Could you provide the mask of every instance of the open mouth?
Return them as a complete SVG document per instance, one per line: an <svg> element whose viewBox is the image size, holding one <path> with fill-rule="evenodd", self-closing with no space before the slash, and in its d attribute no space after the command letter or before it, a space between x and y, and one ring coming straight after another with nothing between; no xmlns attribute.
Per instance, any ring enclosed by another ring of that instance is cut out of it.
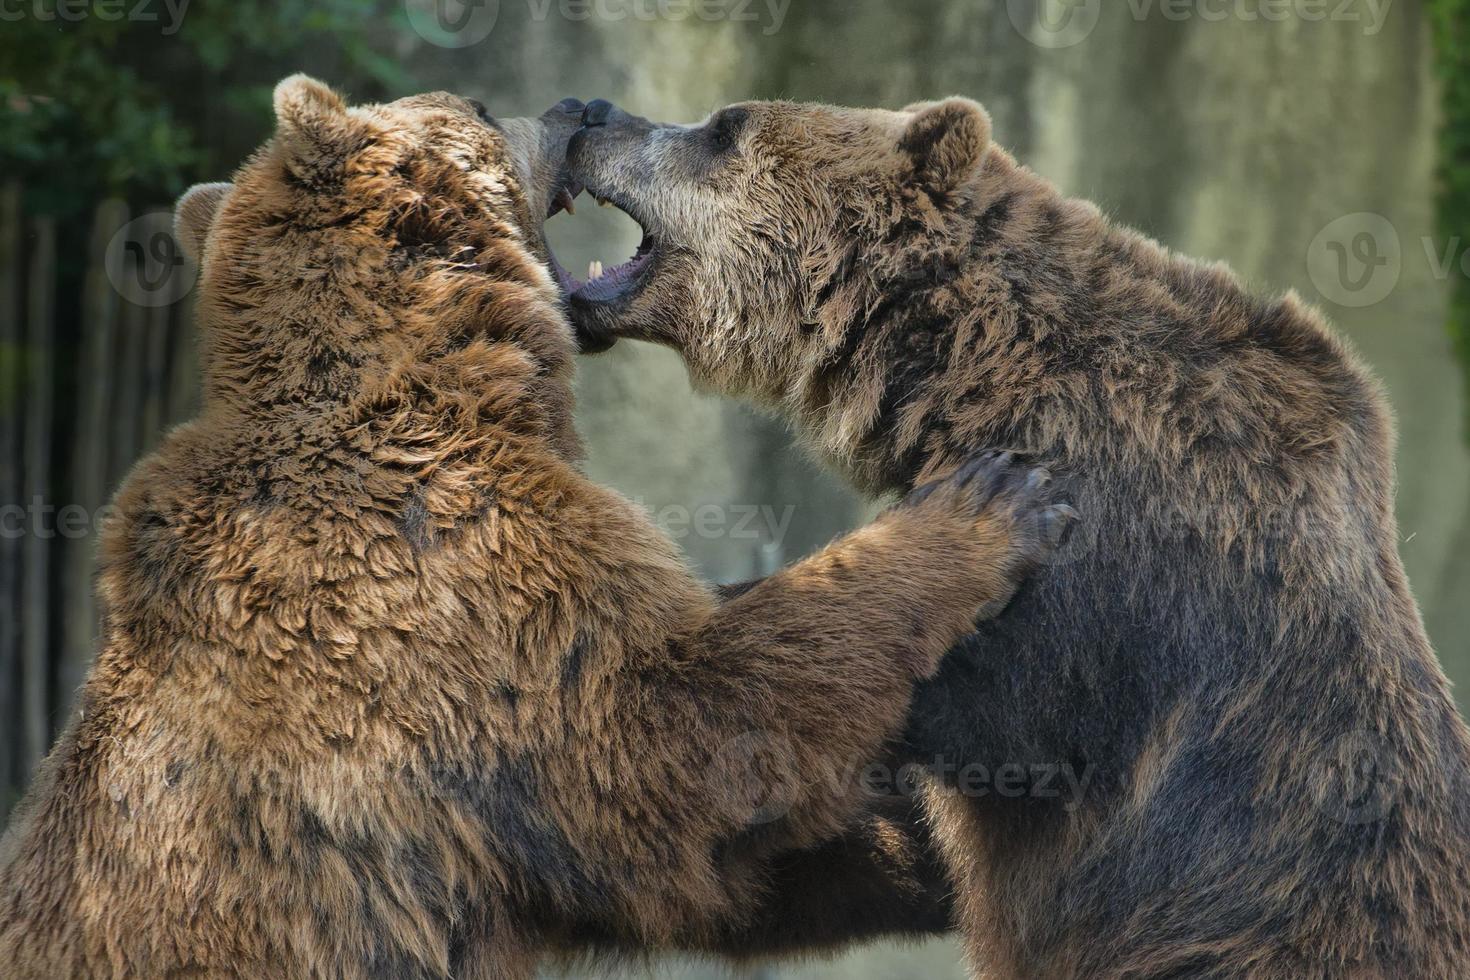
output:
<svg viewBox="0 0 1470 980"><path fill-rule="evenodd" d="M564 176L552 198L547 217L547 221L564 211L574 215L576 199L585 191L601 206L614 207L637 223L642 231L641 239L632 257L619 264L605 266L599 259L589 262L586 279L579 279L565 267L547 245L551 266L568 300L587 303L610 303L626 300L642 286L657 257L657 239L646 228L633 209L615 196L602 193Z"/></svg>

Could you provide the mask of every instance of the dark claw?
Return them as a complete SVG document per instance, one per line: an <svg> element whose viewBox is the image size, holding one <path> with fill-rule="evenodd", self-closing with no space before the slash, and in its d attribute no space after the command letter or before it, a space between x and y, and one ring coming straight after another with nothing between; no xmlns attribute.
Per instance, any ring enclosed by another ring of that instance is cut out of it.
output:
<svg viewBox="0 0 1470 980"><path fill-rule="evenodd" d="M989 463L984 456L980 456L963 463L950 477L962 486L967 486Z"/></svg>
<svg viewBox="0 0 1470 980"><path fill-rule="evenodd" d="M1066 503L1058 503L1046 509L1041 516L1041 527L1044 538L1053 549L1059 548L1065 545L1080 517L1075 508Z"/></svg>
<svg viewBox="0 0 1470 980"><path fill-rule="evenodd" d="M990 451L981 454L962 465L954 476L962 486L968 486L976 476L986 473L1000 474L1011 465L1014 459L1014 453Z"/></svg>

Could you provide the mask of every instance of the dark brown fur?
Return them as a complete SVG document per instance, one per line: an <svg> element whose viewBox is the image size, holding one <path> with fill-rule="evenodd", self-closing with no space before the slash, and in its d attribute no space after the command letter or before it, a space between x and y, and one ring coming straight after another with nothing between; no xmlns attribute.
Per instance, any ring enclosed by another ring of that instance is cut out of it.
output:
<svg viewBox="0 0 1470 980"><path fill-rule="evenodd" d="M722 606L638 507L581 475L571 413L572 337L541 255L544 152L559 141L530 120L488 126L465 101L442 94L349 110L321 84L297 76L277 88L277 134L226 186L201 189L179 210L185 241L204 249L199 309L205 349L204 409L130 475L103 538L98 592L106 614L100 650L75 719L46 762L0 849L0 973L21 980L73 977L529 978L543 954L578 951L600 936L643 948L720 946L751 914L767 880L763 856L823 844L857 815L859 788L839 780L801 784L759 823L741 786L872 757L901 725L913 686L1045 550L1043 498L1005 458L966 468L932 492Z"/></svg>
<svg viewBox="0 0 1470 980"><path fill-rule="evenodd" d="M975 103L957 99L891 112L770 103L736 105L693 127L660 126L604 109L568 150L574 178L633 213L656 242L647 276L617 299L570 301L586 349L634 336L678 348L699 383L783 410L815 450L872 493L900 492L982 445L1013 446L1050 466L1089 517L1088 530L999 617L968 638L917 696L907 738L915 759L946 766L930 797L977 970L989 975L1041 978L1462 978L1470 972L1470 742L1425 635L1396 551L1390 418L1376 384L1315 312L1295 298L1257 299L1228 270L1179 257L1059 193L989 142L989 120ZM1084 803L960 792L959 767L1068 766L1091 774Z"/></svg>

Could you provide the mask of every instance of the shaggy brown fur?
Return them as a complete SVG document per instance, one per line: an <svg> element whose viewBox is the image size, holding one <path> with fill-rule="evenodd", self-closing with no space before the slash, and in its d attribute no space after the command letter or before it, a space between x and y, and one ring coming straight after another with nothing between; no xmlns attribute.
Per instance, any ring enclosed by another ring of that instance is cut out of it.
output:
<svg viewBox="0 0 1470 980"><path fill-rule="evenodd" d="M1470 972L1470 741L1423 630L1395 548L1391 423L1376 385L1315 312L1295 298L1256 299L1224 268L1194 263L1104 219L1090 203L1066 199L989 142L989 120L975 103L954 99L893 112L768 103L733 105L696 126L657 126L594 102L569 150L572 176L643 223L647 256L616 287L579 289L570 302L586 348L633 336L678 348L699 383L783 410L817 450L870 492L902 491L983 445L1009 446L1036 456L1066 483L1094 529L964 644L918 694L907 735L915 759L943 766L930 803L963 904L960 922L985 975L1045 978L1464 978ZM1037 779L1009 798L983 781L1007 768L1036 775L1058 765L1089 778L1082 803L1045 797Z"/></svg>
<svg viewBox="0 0 1470 980"><path fill-rule="evenodd" d="M130 475L101 545L102 645L75 719L48 759L0 852L0 972L18 980L76 977L527 978L545 951L570 951L602 936L646 947L722 944L763 889L759 855L830 839L855 812L857 785L832 779L797 785L776 812L756 811L741 787L783 773L818 773L872 756L902 723L913 685L970 626L977 610L1004 602L1061 518L1038 481L1003 457L985 457L829 549L720 606L638 508L579 473L570 384L574 343L543 261L540 232L557 160L582 106L496 125L456 96L432 95L350 110L321 84L296 76L276 89L277 134L227 185L199 189L179 211L184 241L204 244L199 312L206 350L203 411Z"/></svg>

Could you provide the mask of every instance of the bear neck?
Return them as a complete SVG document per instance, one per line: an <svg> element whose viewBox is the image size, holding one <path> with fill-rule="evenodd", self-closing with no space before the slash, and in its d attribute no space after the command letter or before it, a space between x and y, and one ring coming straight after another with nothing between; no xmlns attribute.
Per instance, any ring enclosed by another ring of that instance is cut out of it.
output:
<svg viewBox="0 0 1470 980"><path fill-rule="evenodd" d="M1354 425L1375 432L1384 427L1375 386L1316 314L1293 295L1264 299L1251 296L1225 267L1178 257L1139 233L1110 225L1092 203L1068 198L999 149L991 149L979 174L938 213L906 217L833 261L818 311L824 350L806 359L788 398L810 445L868 493L900 492L980 448L1003 447L1095 467L1129 464L1187 468L1205 451L1246 461L1275 457L1291 468ZM1242 404L1240 390L1262 392L1258 404Z"/></svg>
<svg viewBox="0 0 1470 980"><path fill-rule="evenodd" d="M436 438L450 442L494 434L504 439L545 441L562 458L578 462L584 452L573 422L573 343L571 329L555 305L555 291L544 283L507 281L473 273L438 271L379 284L378 295L409 298L397 306L366 304L329 290L302 297L276 290L266 303L251 307L207 283L201 301L205 373L203 415L235 427L267 426L276 430L287 417L304 430L347 429L388 416L433 418ZM341 315L343 309L358 309L357 315Z"/></svg>

